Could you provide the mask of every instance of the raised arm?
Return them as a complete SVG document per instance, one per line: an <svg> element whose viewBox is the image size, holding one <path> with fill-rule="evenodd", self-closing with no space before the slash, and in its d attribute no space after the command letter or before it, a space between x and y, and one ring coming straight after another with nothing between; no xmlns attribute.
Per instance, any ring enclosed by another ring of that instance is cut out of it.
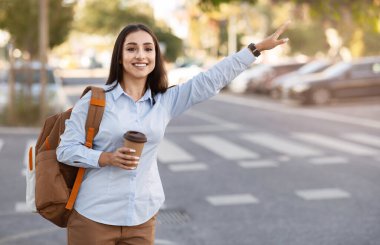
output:
<svg viewBox="0 0 380 245"><path fill-rule="evenodd" d="M188 109L193 105L206 100L217 94L217 93L243 71L250 67L251 64L255 61L257 56L263 51L272 49L277 46L285 43L289 40L287 38L279 39L280 35L284 32L290 23L289 21L278 28L274 33L252 47L243 49L235 54L227 57L206 71L199 74L185 83L174 87L168 90L162 97L161 103L163 103L165 108L167 108L171 118L176 117Z"/></svg>

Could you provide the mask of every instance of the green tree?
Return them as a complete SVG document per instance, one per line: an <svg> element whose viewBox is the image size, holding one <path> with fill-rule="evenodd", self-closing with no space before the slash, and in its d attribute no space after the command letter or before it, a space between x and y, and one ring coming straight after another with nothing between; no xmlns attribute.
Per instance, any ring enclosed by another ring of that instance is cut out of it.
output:
<svg viewBox="0 0 380 245"><path fill-rule="evenodd" d="M155 21L153 15L153 10L149 5L138 3L131 1L127 4L123 1L119 0L109 0L105 5L103 0L88 0L85 5L76 27L79 31L107 35L111 33L117 33L127 24L139 22L148 25L154 32L157 36L160 42L162 42L165 46L165 51L164 55L167 61L174 61L182 52L183 45L182 40L172 34L169 28Z"/></svg>
<svg viewBox="0 0 380 245"><path fill-rule="evenodd" d="M28 52L32 58L36 58L39 52L38 41L39 29L38 31L39 9L39 0L0 0L0 28L6 30L10 33L12 41L14 42L15 48ZM62 1L58 0L49 0L49 47L51 48L64 42L70 30L74 14L72 5L67 6L62 4Z"/></svg>
<svg viewBox="0 0 380 245"><path fill-rule="evenodd" d="M219 8L220 5L224 3L245 3L254 4L258 1L256 0L199 0L198 4L202 10L207 11L212 10L216 8Z"/></svg>
<svg viewBox="0 0 380 245"><path fill-rule="evenodd" d="M312 19L313 22L320 23L320 28L324 30L328 28L333 28L337 30L342 40L342 45L349 48L353 56L374 55L380 55L380 49L377 41L380 37L380 2L377 0L315 0L292 0L292 2L296 4L297 7L307 7L308 13ZM274 3L285 3L290 2L287 0L270 0ZM295 22L303 21L303 17L295 15ZM313 29L317 31L319 29Z"/></svg>
<svg viewBox="0 0 380 245"><path fill-rule="evenodd" d="M39 4L39 0L0 0L0 28L10 32L11 38L9 47L12 47L9 53L10 69L8 82L9 86L8 97L7 118L6 123L14 124L15 121L30 122L24 118L20 119L19 112L29 111L33 114L45 116L45 104L41 102L41 110L35 112L33 103L18 103L27 100L31 93L31 83L33 79L29 76L25 82L27 89L26 98L22 91L20 95L15 93L14 72L13 65L14 61L13 54L13 48L19 48L26 56L27 62L31 59L36 59L39 55ZM48 22L49 20L49 42L48 46L51 48L63 42L68 35L73 18L73 5L65 6L61 0L50 0L48 6L49 10ZM27 66L25 73L30 74L30 67ZM21 113L22 117L26 113Z"/></svg>
<svg viewBox="0 0 380 245"><path fill-rule="evenodd" d="M366 29L370 29L375 32L380 32L380 23L379 25L380 18L379 14L380 10L380 2L377 0L291 0L299 5L304 4L310 6L310 14L314 17L322 18L336 24L337 23L343 21L352 21L360 27L366 27ZM274 2L288 2L288 0L271 0Z"/></svg>

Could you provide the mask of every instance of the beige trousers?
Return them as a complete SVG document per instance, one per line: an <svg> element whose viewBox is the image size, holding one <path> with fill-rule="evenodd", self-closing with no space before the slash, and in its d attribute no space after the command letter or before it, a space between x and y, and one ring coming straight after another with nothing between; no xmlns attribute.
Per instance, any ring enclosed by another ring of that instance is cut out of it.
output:
<svg viewBox="0 0 380 245"><path fill-rule="evenodd" d="M74 210L70 216L68 222L67 231L68 241L68 245L154 245L156 215L151 219L145 223L135 226L115 226L98 223L87 218L81 215L76 211Z"/></svg>

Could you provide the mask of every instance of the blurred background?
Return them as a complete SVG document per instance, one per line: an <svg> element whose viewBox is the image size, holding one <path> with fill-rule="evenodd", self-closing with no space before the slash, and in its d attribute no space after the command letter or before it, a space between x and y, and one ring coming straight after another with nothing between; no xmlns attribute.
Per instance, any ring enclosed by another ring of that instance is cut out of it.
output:
<svg viewBox="0 0 380 245"><path fill-rule="evenodd" d="M259 62L232 82L227 90L239 93L260 93L275 99L296 100L304 104L327 104L331 99L364 96L380 96L379 81L380 66L379 61L380 47L380 25L379 14L380 4L378 0L355 1L260 0L242 1L208 0L178 1L154 1L114 0L106 2L94 0L50 0L45 3L35 0L0 0L0 67L1 71L0 86L0 123L13 125L20 123L19 117L32 109L34 117L21 120L23 124L32 124L49 114L49 110L65 107L63 95L59 92L66 78L90 72L90 76L107 77L113 44L118 32L127 24L133 22L143 22L150 26L158 36L169 74L170 84L182 83L201 71L209 67L223 57L233 53L252 42L258 42L270 34L279 26L287 20L292 20L292 25L284 35L292 40L286 45L269 52L264 52ZM38 102L43 99L49 101L49 106ZM33 97L33 103L26 102Z"/></svg>
<svg viewBox="0 0 380 245"><path fill-rule="evenodd" d="M174 0L0 0L0 207L0 244L65 244L64 230L56 229L37 216L29 213L23 200L25 189L26 148L34 143L45 117L73 106L86 85L103 85L108 75L113 45L120 30L129 23L142 22L151 27L157 35L164 57L170 85L181 84L252 42L256 43L273 33L285 20L293 21L282 37L291 39L288 43L262 54L252 66L237 77L212 100L197 106L170 124L158 157L167 200L160 214L156 244L315 244L380 245L380 210L378 206L380 194L380 0Z"/></svg>

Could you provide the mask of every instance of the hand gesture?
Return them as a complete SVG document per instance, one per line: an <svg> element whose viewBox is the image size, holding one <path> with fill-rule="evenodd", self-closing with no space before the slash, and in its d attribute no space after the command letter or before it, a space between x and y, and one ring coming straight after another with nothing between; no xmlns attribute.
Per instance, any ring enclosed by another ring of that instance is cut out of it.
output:
<svg viewBox="0 0 380 245"><path fill-rule="evenodd" d="M260 51L273 49L273 48L277 46L285 43L289 40L288 38L280 39L279 38L282 33L286 30L290 23L290 21L287 21L282 25L271 35L266 38L260 42L256 44L256 48Z"/></svg>

